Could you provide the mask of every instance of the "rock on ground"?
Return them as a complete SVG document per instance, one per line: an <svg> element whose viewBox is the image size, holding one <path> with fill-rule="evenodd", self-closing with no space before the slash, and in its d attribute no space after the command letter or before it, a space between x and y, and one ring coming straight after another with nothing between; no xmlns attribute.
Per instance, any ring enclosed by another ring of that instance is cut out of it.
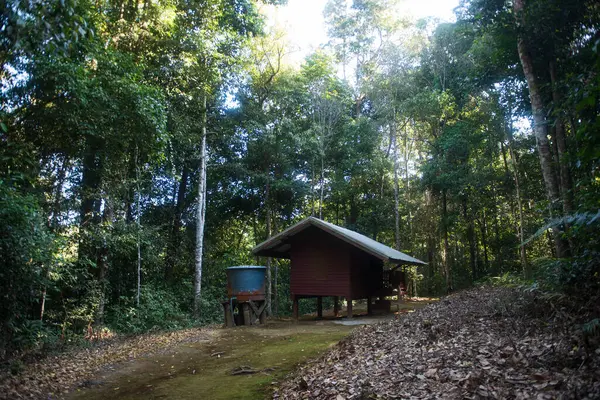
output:
<svg viewBox="0 0 600 400"><path fill-rule="evenodd" d="M582 335L581 324L598 315L598 305L591 301L586 309L580 310L564 296L549 296L538 292L504 288L480 288L454 294L437 303L394 321L357 328L353 333L325 355L301 368L274 392L274 399L475 399L492 398L515 399L586 399L600 398L600 349L597 342Z"/></svg>

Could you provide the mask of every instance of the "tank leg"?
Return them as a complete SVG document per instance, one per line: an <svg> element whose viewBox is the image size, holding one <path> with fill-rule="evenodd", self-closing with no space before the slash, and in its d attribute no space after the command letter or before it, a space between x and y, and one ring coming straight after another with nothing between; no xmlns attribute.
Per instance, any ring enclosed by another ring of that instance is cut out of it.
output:
<svg viewBox="0 0 600 400"><path fill-rule="evenodd" d="M370 297L367 297L367 313L368 315L372 315L372 297L368 296Z"/></svg>
<svg viewBox="0 0 600 400"><path fill-rule="evenodd" d="M252 322L251 319L250 307L248 303L246 302L242 304L243 315L244 321L244 325L251 325Z"/></svg>
<svg viewBox="0 0 600 400"><path fill-rule="evenodd" d="M263 304L263 306L259 308L263 309L262 310L260 313L259 318L259 323L262 325L266 324L266 304ZM263 302L266 303L266 300Z"/></svg>
<svg viewBox="0 0 600 400"><path fill-rule="evenodd" d="M233 327L234 325L233 317L231 312L230 305L229 301L227 301L223 303L224 308L225 324L226 327Z"/></svg>

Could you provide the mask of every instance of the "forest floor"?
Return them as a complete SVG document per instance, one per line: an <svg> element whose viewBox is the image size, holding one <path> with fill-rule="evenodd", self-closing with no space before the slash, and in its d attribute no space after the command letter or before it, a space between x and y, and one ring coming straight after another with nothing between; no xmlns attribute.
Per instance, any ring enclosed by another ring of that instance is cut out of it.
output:
<svg viewBox="0 0 600 400"><path fill-rule="evenodd" d="M588 298L584 304L575 302L567 296L513 288L478 288L450 295L437 303L398 319L358 328L328 352L304 365L280 385L274 392L275 399L481 399L486 398L519 399L600 399L600 334L597 323L600 312L600 298Z"/></svg>
<svg viewBox="0 0 600 400"><path fill-rule="evenodd" d="M154 398L191 399L262 399L270 396L279 381L308 360L313 359L343 339L359 324L369 324L396 318L396 313L374 317L358 316L351 325L345 324L346 319L333 318L331 310L327 310L322 321L316 321L313 315L304 316L298 324L289 319L270 320L266 326L227 328L213 327L152 334L106 340L89 348L69 351L61 354L49 356L25 366L19 375L0 374L0 399L40 398L47 399L61 398L72 399L150 399ZM416 299L403 304L401 314L426 306L433 299ZM359 304L354 314L365 314L367 309Z"/></svg>

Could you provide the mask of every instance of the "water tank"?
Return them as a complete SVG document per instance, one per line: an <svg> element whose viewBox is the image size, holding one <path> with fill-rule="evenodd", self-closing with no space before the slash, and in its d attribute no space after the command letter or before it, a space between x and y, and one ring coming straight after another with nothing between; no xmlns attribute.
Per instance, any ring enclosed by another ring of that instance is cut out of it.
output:
<svg viewBox="0 0 600 400"><path fill-rule="evenodd" d="M265 300L265 281L266 267L262 266L235 266L227 268L227 273L228 285L227 283L228 294L229 298L236 297L238 301L259 300Z"/></svg>

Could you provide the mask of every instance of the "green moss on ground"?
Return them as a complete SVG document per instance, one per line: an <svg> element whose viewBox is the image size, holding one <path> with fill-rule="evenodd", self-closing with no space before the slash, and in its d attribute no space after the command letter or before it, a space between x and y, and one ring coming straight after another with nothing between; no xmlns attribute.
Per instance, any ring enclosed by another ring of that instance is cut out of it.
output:
<svg viewBox="0 0 600 400"><path fill-rule="evenodd" d="M189 344L181 347L173 354L151 357L128 363L117 371L98 376L96 383L102 383L90 388L82 388L73 393L72 399L151 399L155 398L168 399L263 399L271 393L272 383L283 378L293 370L297 365L317 356L347 335L352 328L346 326L331 324L293 324L286 322L278 322L265 328L261 327L239 328L224 330L220 338L209 343ZM248 375L231 375L231 371L241 367L248 367L261 372ZM223 352L218 356L214 354Z"/></svg>

